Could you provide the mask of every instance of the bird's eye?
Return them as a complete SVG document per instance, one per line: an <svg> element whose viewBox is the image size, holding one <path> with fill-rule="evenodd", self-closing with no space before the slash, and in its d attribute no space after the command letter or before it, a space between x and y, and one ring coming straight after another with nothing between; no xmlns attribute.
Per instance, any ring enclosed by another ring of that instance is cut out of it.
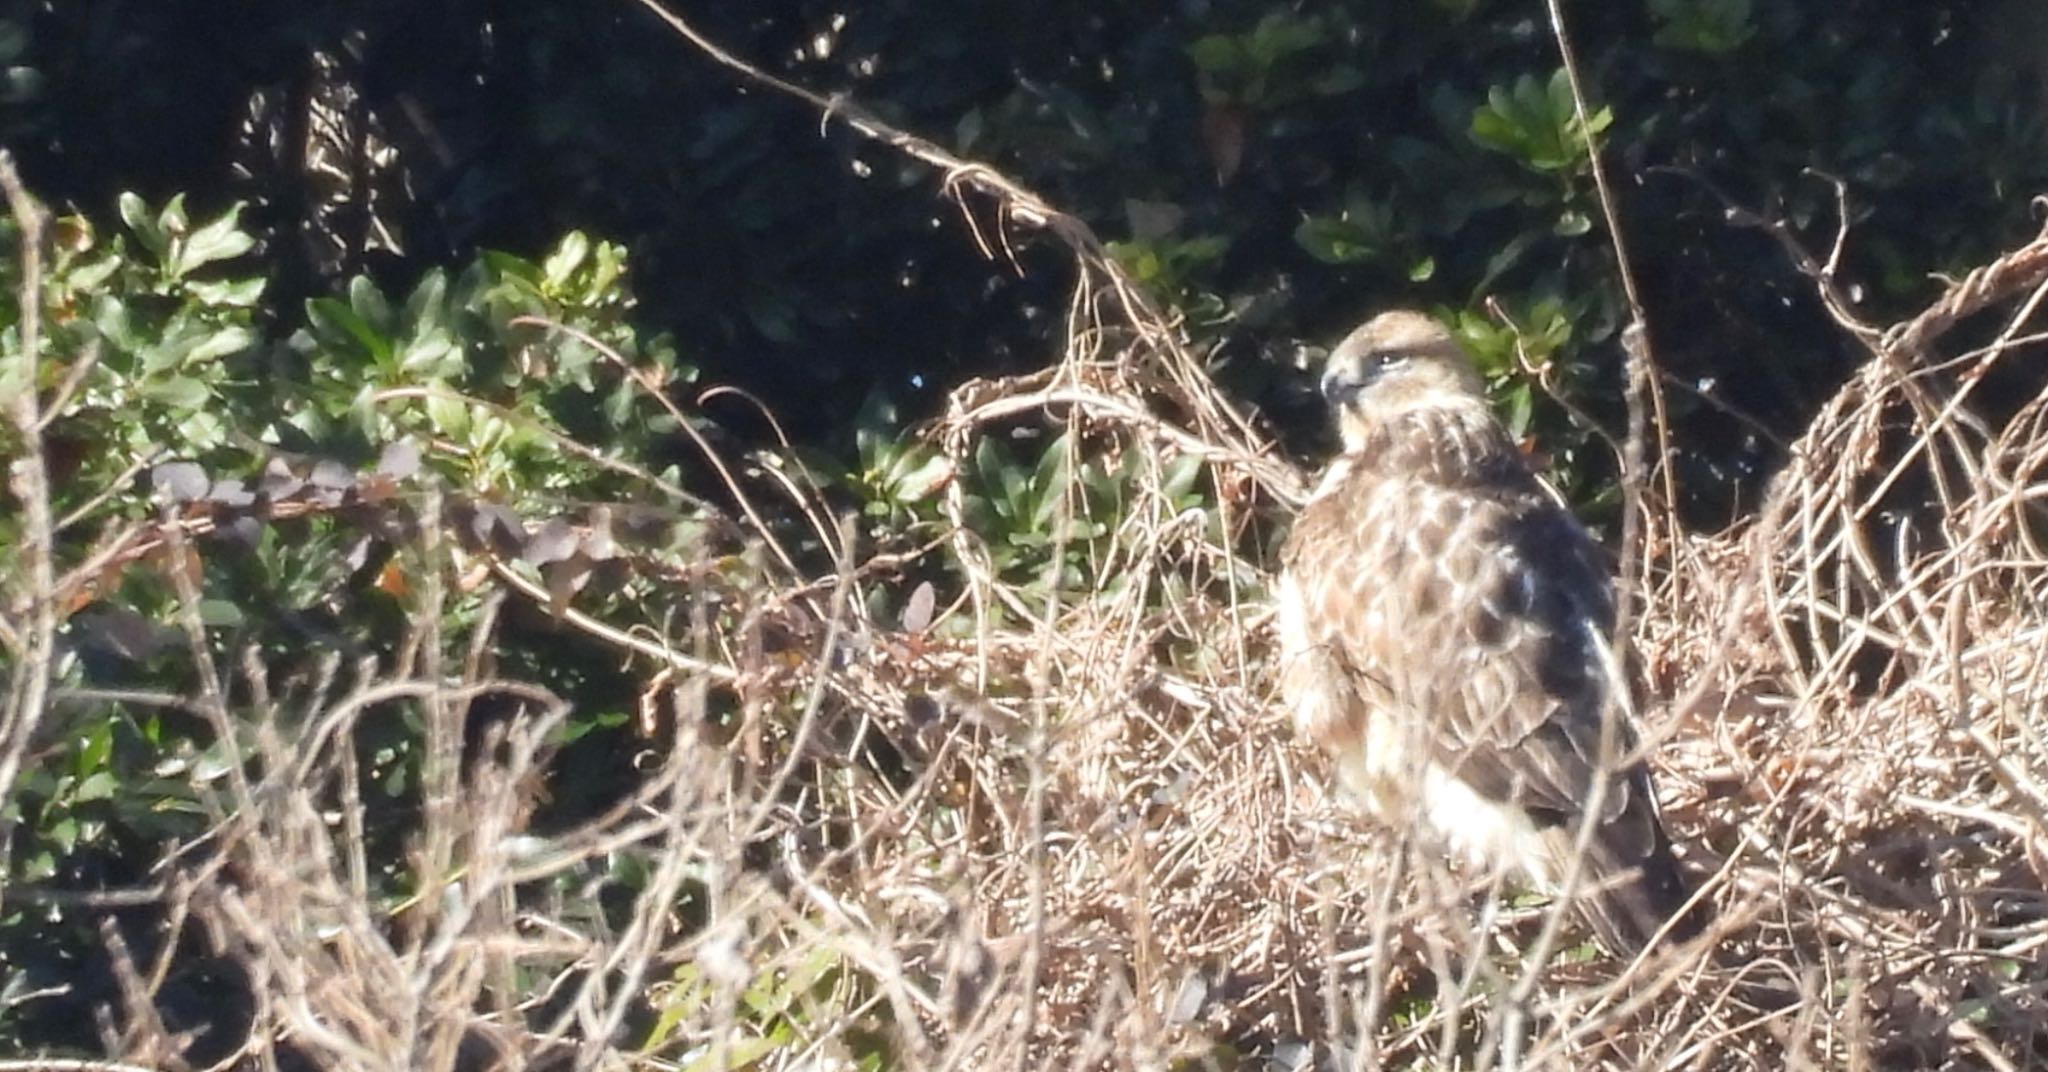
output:
<svg viewBox="0 0 2048 1072"><path fill-rule="evenodd" d="M1389 368L1404 362L1409 357L1406 353L1399 351L1380 351L1374 354L1374 361L1379 368Z"/></svg>

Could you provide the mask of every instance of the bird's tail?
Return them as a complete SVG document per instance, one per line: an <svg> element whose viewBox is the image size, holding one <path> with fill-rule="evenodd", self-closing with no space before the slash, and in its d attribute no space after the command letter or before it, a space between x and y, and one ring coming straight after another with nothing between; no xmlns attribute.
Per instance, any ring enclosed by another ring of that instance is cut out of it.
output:
<svg viewBox="0 0 2048 1072"><path fill-rule="evenodd" d="M1643 855L1622 859L1596 836L1580 869L1573 906L1603 947L1614 956L1632 958L1656 942L1680 943L1697 935L1707 921L1708 910L1704 902L1688 905L1692 892L1660 827L1653 826L1654 838ZM1569 859L1576 830L1560 829L1552 832L1563 841L1556 846L1560 863Z"/></svg>
<svg viewBox="0 0 2048 1072"><path fill-rule="evenodd" d="M1588 852L1572 907L1605 950L1617 957L1631 960L1653 946L1677 945L1698 936L1715 917L1706 900L1696 900L1660 828L1646 855L1632 861L1615 859L1598 837ZM1764 1012L1782 1009L1805 999L1799 981L1772 974L1758 975L1746 970L1751 962L1733 959L1724 948L1707 953L1708 963L1736 978L1732 994L1753 1009ZM1552 841L1553 863L1567 860L1571 843Z"/></svg>

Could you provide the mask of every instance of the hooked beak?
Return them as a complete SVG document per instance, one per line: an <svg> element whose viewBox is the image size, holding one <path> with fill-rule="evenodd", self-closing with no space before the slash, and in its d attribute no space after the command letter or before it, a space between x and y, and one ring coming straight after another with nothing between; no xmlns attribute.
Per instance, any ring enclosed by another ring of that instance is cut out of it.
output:
<svg viewBox="0 0 2048 1072"><path fill-rule="evenodd" d="M1360 362L1345 361L1332 363L1325 371L1320 382L1321 392L1331 406L1341 408L1350 404L1371 381L1371 374L1362 369Z"/></svg>

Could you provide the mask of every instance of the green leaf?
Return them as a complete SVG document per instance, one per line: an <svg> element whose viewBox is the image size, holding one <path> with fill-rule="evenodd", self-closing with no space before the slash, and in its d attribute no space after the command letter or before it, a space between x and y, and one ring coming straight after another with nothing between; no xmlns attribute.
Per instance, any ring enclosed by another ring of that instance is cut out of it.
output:
<svg viewBox="0 0 2048 1072"><path fill-rule="evenodd" d="M1166 469L1161 485L1162 493L1177 506L1183 505L1192 492L1203 469L1201 458L1193 454L1182 454L1175 457Z"/></svg>
<svg viewBox="0 0 2048 1072"><path fill-rule="evenodd" d="M29 389L33 370L30 362L18 360L0 361L0 412L8 412L23 393Z"/></svg>
<svg viewBox="0 0 2048 1072"><path fill-rule="evenodd" d="M625 272L627 254L623 246L601 241L595 248L595 261L592 274L587 286L587 292L593 299L612 294L614 285Z"/></svg>
<svg viewBox="0 0 2048 1072"><path fill-rule="evenodd" d="M1346 64L1339 64L1320 75L1314 83L1314 90L1321 96L1338 96L1355 91L1365 84L1366 75L1360 68Z"/></svg>
<svg viewBox="0 0 2048 1072"><path fill-rule="evenodd" d="M177 376L146 381L141 387L141 392L145 397L165 404L175 409L191 410L200 408L208 404L213 398L213 392L205 383L192 377Z"/></svg>
<svg viewBox="0 0 2048 1072"><path fill-rule="evenodd" d="M85 292L98 290L121 268L123 261L116 255L108 255L76 267L71 271L67 282L74 291Z"/></svg>
<svg viewBox="0 0 2048 1072"><path fill-rule="evenodd" d="M94 300L93 315L93 324L103 338L123 352L134 353L143 346L144 341L133 328L130 310L120 297L112 294L101 294Z"/></svg>
<svg viewBox="0 0 2048 1072"><path fill-rule="evenodd" d="M974 455L974 468L979 484L990 485L996 484L1002 472L1007 466L1007 461L991 436L983 435L977 440Z"/></svg>
<svg viewBox="0 0 2048 1072"><path fill-rule="evenodd" d="M380 289L366 276L357 276L350 280L348 288L349 306L361 319L381 336L388 336L395 328L392 308Z"/></svg>
<svg viewBox="0 0 2048 1072"><path fill-rule="evenodd" d="M1074 448L1071 434L1064 433L1048 444L1034 469L1031 482L1033 489L1041 493L1062 488L1068 482Z"/></svg>
<svg viewBox="0 0 2048 1072"><path fill-rule="evenodd" d="M1078 468L1078 480L1088 497L1085 501L1091 504L1099 504L1105 507L1114 507L1120 504L1122 487L1118 479L1098 465L1087 463Z"/></svg>
<svg viewBox="0 0 2048 1072"><path fill-rule="evenodd" d="M1296 244L1316 260L1333 265L1358 263L1372 260L1380 251L1361 228L1341 218L1324 216L1305 219L1296 228L1293 236Z"/></svg>
<svg viewBox="0 0 2048 1072"><path fill-rule="evenodd" d="M405 371L432 378L453 378L462 372L461 348L458 342L446 332L436 329L424 335L409 340L398 359L398 367Z"/></svg>
<svg viewBox="0 0 2048 1072"><path fill-rule="evenodd" d="M158 217L158 224L167 235L185 235L189 230L189 218L185 206L185 194L181 192L171 197Z"/></svg>
<svg viewBox="0 0 2048 1072"><path fill-rule="evenodd" d="M1234 72L1246 65L1247 59L1245 52L1236 38L1230 35L1218 34L1201 38L1187 46L1187 53L1200 71L1213 75Z"/></svg>
<svg viewBox="0 0 2048 1072"><path fill-rule="evenodd" d="M1110 244L1110 252L1124 263L1135 279L1142 283L1156 283L1165 276L1165 263L1151 243L1126 242Z"/></svg>
<svg viewBox="0 0 2048 1072"><path fill-rule="evenodd" d="M46 81L41 71L34 67L23 65L8 65L0 68L0 101L11 104L21 104L31 101L42 94Z"/></svg>
<svg viewBox="0 0 2048 1072"><path fill-rule="evenodd" d="M1520 382L1508 392L1507 399L1509 410L1507 424L1511 434L1519 438L1528 433L1534 409L1534 400L1530 385L1526 382Z"/></svg>
<svg viewBox="0 0 2048 1072"><path fill-rule="evenodd" d="M1579 128L1568 77L1561 67L1544 83L1525 73L1511 87L1496 85L1489 89L1487 103L1474 110L1470 122L1470 135L1477 144L1513 157L1536 171L1558 171L1577 167L1588 159L1590 134L1597 133L1613 121L1611 112L1605 109L1589 114L1586 131Z"/></svg>
<svg viewBox="0 0 2048 1072"><path fill-rule="evenodd" d="M140 369L146 373L159 373L173 369L183 364L190 352L212 334L207 326L188 317L180 317L164 328L154 344L146 344L140 353Z"/></svg>
<svg viewBox="0 0 2048 1072"><path fill-rule="evenodd" d="M601 411L608 428L621 429L625 427L633 412L637 393L624 382L606 395L601 405Z"/></svg>
<svg viewBox="0 0 2048 1072"><path fill-rule="evenodd" d="M685 963L675 971L674 986L669 989L662 1005L661 1012L642 1045L642 1053L648 1052L665 1043L684 1020L694 1015L706 1005L712 995L710 988L702 981L699 969L692 963Z"/></svg>
<svg viewBox="0 0 2048 1072"><path fill-rule="evenodd" d="M177 243L168 270L173 277L180 277L204 265L241 256L255 246L255 238L239 229L238 220L242 206L238 203L221 216Z"/></svg>
<svg viewBox="0 0 2048 1072"><path fill-rule="evenodd" d="M406 300L403 317L406 323L412 326L416 332L426 332L442 326L448 285L446 272L436 267L425 274Z"/></svg>
<svg viewBox="0 0 2048 1072"><path fill-rule="evenodd" d="M207 280L187 281L185 285L189 293L200 302L209 305L243 308L254 307L260 299L268 281L260 276L241 279L214 281Z"/></svg>
<svg viewBox="0 0 2048 1072"><path fill-rule="evenodd" d="M123 191L117 198L118 211L123 221L131 230L140 231L145 224L154 222L148 211L146 202L137 194L131 191Z"/></svg>
<svg viewBox="0 0 2048 1072"><path fill-rule="evenodd" d="M202 599L198 608L201 621L207 626L214 627L229 628L239 626L244 623L244 616L240 608L230 601L219 599Z"/></svg>
<svg viewBox="0 0 2048 1072"><path fill-rule="evenodd" d="M773 991L778 1008L786 1010L799 998L812 991L831 973L840 967L841 957L837 950L828 944L821 943L814 946L801 962L789 970Z"/></svg>
<svg viewBox="0 0 2048 1072"><path fill-rule="evenodd" d="M1498 96L1490 96L1489 103L1475 111L1471 120L1471 135L1482 145L1502 152L1513 153L1518 151L1522 143L1520 128L1511 117ZM1497 86L1493 94L1501 92Z"/></svg>
<svg viewBox="0 0 2048 1072"><path fill-rule="evenodd" d="M423 402L423 407L431 425L441 436L453 440L466 439L471 419L468 405L460 400L437 393L429 395Z"/></svg>
<svg viewBox="0 0 2048 1072"><path fill-rule="evenodd" d="M30 42L30 35L24 21L13 18L0 19L0 64L12 64L18 61L28 49Z"/></svg>
<svg viewBox="0 0 2048 1072"><path fill-rule="evenodd" d="M580 231L570 231L562 240L557 247L545 260L542 267L542 283L549 290L559 290L582 264L590 249L589 239Z"/></svg>
<svg viewBox="0 0 2048 1072"><path fill-rule="evenodd" d="M1545 237L1545 232L1538 230L1527 230L1519 233L1489 259L1480 281L1472 288L1476 294L1490 291L1494 281L1520 261L1536 243Z"/></svg>
<svg viewBox="0 0 2048 1072"><path fill-rule="evenodd" d="M123 221L148 251L161 261L168 252L169 237L150 210L146 201L133 192L123 192L118 198L118 208Z"/></svg>
<svg viewBox="0 0 2048 1072"><path fill-rule="evenodd" d="M316 329L326 329L322 336L332 345L353 342L363 354L368 356L379 365L387 365L391 357L391 343L372 328L351 306L333 298L314 298L307 302L307 312Z"/></svg>
<svg viewBox="0 0 2048 1072"><path fill-rule="evenodd" d="M191 349L185 356L183 364L196 364L243 352L256 344L259 338L254 331L241 325L231 325L221 329Z"/></svg>
<svg viewBox="0 0 2048 1072"><path fill-rule="evenodd" d="M1072 449L1071 436L1063 434L1050 445L1041 457L1030 482L1032 491L1036 498L1031 511L1030 524L1034 531L1044 532L1065 502L1067 486L1071 483L1072 470L1071 459Z"/></svg>
<svg viewBox="0 0 2048 1072"><path fill-rule="evenodd" d="M1030 497L1031 489L1027 476L1019 469L1013 466L1004 468L995 473L1002 496L995 504L999 512L1014 522L1023 520L1030 514L1033 501Z"/></svg>
<svg viewBox="0 0 2048 1072"><path fill-rule="evenodd" d="M208 408L190 410L177 425L177 432L194 450L203 451L215 449L227 440L227 426L221 415Z"/></svg>
<svg viewBox="0 0 2048 1072"><path fill-rule="evenodd" d="M537 285L543 279L539 267L526 260L515 255L499 251L485 251L481 256L481 260L488 269L499 277L520 280Z"/></svg>
<svg viewBox="0 0 2048 1072"><path fill-rule="evenodd" d="M953 472L952 462L947 456L932 453L919 465L901 474L894 479L895 494L898 500L904 502L915 502L926 498L943 485ZM913 454L905 454L905 461L917 456Z"/></svg>
<svg viewBox="0 0 2048 1072"><path fill-rule="evenodd" d="M121 785L113 773L105 770L99 770L85 777L78 785L72 796L73 803L88 803L96 801L112 799Z"/></svg>
<svg viewBox="0 0 2048 1072"><path fill-rule="evenodd" d="M1737 50L1751 39L1757 30L1751 21L1752 0L1651 0L1648 5L1654 19L1660 24L1653 37L1654 43L1660 47L1696 52L1711 56L1724 56Z"/></svg>
<svg viewBox="0 0 2048 1072"><path fill-rule="evenodd" d="M83 775L89 774L102 768L111 754L113 745L113 721L101 721L80 743L80 749L74 769L76 773Z"/></svg>
<svg viewBox="0 0 2048 1072"><path fill-rule="evenodd" d="M1576 112L1569 72L1561 67L1553 73L1546 86L1546 94L1549 112L1548 117L1552 124L1560 125L1575 117Z"/></svg>
<svg viewBox="0 0 2048 1072"><path fill-rule="evenodd" d="M739 1070L756 1063L785 1044L787 1040L772 1036L766 1037L744 1037L732 1040L724 1047L723 1054L716 1048L683 1066L681 1072L710 1072L714 1069L727 1070Z"/></svg>
<svg viewBox="0 0 2048 1072"><path fill-rule="evenodd" d="M954 133L956 150L963 152L971 151L980 141L987 127L986 115L981 108L975 108L968 111L957 121Z"/></svg>
<svg viewBox="0 0 2048 1072"><path fill-rule="evenodd" d="M587 718L572 718L566 721L557 732L554 739L556 744L568 744L580 739L595 731L603 729L614 729L628 721L629 717L623 712L612 711L599 713Z"/></svg>
<svg viewBox="0 0 2048 1072"><path fill-rule="evenodd" d="M1270 67L1295 54L1309 50L1321 44L1329 34L1319 19L1302 17L1285 11L1276 11L1260 20L1247 41L1246 51L1258 67Z"/></svg>

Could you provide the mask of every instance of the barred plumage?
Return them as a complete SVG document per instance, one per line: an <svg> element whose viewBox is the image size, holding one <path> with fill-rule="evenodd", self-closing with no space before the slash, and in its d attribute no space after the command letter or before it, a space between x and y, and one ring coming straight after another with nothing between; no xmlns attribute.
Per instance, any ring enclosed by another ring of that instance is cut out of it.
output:
<svg viewBox="0 0 2048 1072"><path fill-rule="evenodd" d="M1634 953L1681 908L1686 894L1639 755L1632 706L1609 649L1615 611L1607 573L1593 538L1542 487L1487 404L1468 356L1442 327L1418 313L1390 312L1350 334L1330 356L1322 385L1337 410L1345 448L1324 474L1284 549L1279 609L1283 690L1299 731L1328 751L1345 786L1385 823L1421 822L1473 862L1510 869L1547 892L1558 890L1596 785L1601 795L1574 903L1612 952Z"/></svg>

